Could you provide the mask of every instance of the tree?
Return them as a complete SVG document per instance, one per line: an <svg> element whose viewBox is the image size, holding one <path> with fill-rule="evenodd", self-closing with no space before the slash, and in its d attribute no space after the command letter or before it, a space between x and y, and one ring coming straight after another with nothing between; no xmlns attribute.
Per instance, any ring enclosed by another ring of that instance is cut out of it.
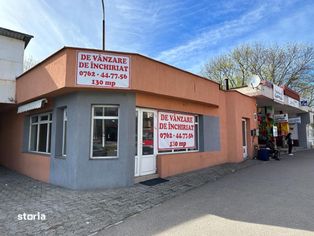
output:
<svg viewBox="0 0 314 236"><path fill-rule="evenodd" d="M244 44L234 49L229 53L217 57L205 64L202 70L201 74L211 80L218 81L223 87L225 79L229 79L230 87L232 88L246 85L247 80L251 75L256 74L263 80L268 80L279 86L284 85L294 90L300 94L302 98L308 99L309 105L314 105L314 49L312 45L291 44L287 44L281 47L276 44L268 47L259 43L254 44Z"/></svg>
<svg viewBox="0 0 314 236"><path fill-rule="evenodd" d="M34 66L38 63L32 56L29 56L25 58L23 64L23 70L24 72L28 70Z"/></svg>

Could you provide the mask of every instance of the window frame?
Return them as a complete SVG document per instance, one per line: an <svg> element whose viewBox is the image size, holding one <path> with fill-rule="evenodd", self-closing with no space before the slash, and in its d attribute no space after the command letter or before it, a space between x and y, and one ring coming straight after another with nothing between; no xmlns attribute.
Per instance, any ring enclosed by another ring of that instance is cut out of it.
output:
<svg viewBox="0 0 314 236"><path fill-rule="evenodd" d="M32 115L28 118L30 119L29 126L29 131L28 140L29 138L28 147L28 152L36 153L41 154L51 154L51 143L52 135L51 137L52 129L52 112L44 112L46 113L41 113ZM46 146L46 152L38 151L39 149L39 143L40 125L42 124L47 124ZM37 126L37 131L36 136L37 134L36 146L36 150L31 150L31 146L32 126L35 125ZM44 116L48 116L48 120L44 120L42 122L40 118ZM37 122L32 122L33 117L37 117ZM50 149L50 152L48 152L49 150ZM51 120L50 118L51 116ZM50 148L49 147L50 144Z"/></svg>
<svg viewBox="0 0 314 236"><path fill-rule="evenodd" d="M91 119L91 127L90 146L90 159L94 159L92 160L99 159L118 159L119 157L119 142L120 134L119 136L120 130L119 126L120 124L120 118L119 120L120 114L120 106L118 105L98 105L94 104L96 105L92 105L91 114L92 114ZM106 120L117 120L118 124L117 130L118 128L117 135L117 152L116 156L98 156L94 157L93 154L93 146L94 128L94 120L97 120L95 119ZM100 116L95 116L94 112L97 107L105 108L109 107L113 107L118 109L118 115L116 116L104 116L106 115Z"/></svg>
<svg viewBox="0 0 314 236"><path fill-rule="evenodd" d="M170 154L177 154L193 152L199 152L199 145L200 139L199 141L200 133L200 128L199 130L200 124L200 115L194 115L195 119L195 126L197 126L197 129L195 129L195 131L197 130L197 137L197 148L193 149L189 148L185 148L185 150L181 149L162 150L160 151L159 151L157 146L157 155Z"/></svg>
<svg viewBox="0 0 314 236"><path fill-rule="evenodd" d="M67 112L67 108L64 108L63 110L62 127L62 142L61 153L62 157L66 157L67 155L67 151L66 147L67 141L66 143L68 128L68 121ZM66 131L65 129L66 127Z"/></svg>

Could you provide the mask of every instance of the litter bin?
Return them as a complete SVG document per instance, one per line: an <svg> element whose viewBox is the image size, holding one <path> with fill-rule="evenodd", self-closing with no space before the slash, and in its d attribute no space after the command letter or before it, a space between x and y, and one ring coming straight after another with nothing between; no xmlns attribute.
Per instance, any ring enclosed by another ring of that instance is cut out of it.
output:
<svg viewBox="0 0 314 236"><path fill-rule="evenodd" d="M262 148L258 150L258 159L264 161L269 161L269 150L266 148Z"/></svg>

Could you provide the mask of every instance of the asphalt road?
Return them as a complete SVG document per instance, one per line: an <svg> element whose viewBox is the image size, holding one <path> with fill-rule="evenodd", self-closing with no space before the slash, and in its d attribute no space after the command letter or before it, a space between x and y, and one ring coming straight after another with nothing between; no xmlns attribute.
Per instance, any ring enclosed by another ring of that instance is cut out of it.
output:
<svg viewBox="0 0 314 236"><path fill-rule="evenodd" d="M246 235L314 235L314 150L299 152L293 156L283 156L281 161L271 161L245 169L225 177L213 183L207 184L197 189L188 192L142 213L129 218L123 222L99 233L99 235L134 235L138 236L143 235L223 235L241 236Z"/></svg>

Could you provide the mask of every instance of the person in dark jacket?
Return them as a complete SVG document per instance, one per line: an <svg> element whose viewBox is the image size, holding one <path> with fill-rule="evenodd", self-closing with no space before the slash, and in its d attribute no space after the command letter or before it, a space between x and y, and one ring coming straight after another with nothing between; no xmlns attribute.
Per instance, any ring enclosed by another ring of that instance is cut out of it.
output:
<svg viewBox="0 0 314 236"><path fill-rule="evenodd" d="M288 146L288 151L289 155L293 155L292 150L293 144L291 136L291 133L288 133L286 137L287 142Z"/></svg>
<svg viewBox="0 0 314 236"><path fill-rule="evenodd" d="M275 147L274 143L270 140L268 139L266 143L266 147L270 149L270 153L272 158L279 161L280 160L279 157L279 152Z"/></svg>

